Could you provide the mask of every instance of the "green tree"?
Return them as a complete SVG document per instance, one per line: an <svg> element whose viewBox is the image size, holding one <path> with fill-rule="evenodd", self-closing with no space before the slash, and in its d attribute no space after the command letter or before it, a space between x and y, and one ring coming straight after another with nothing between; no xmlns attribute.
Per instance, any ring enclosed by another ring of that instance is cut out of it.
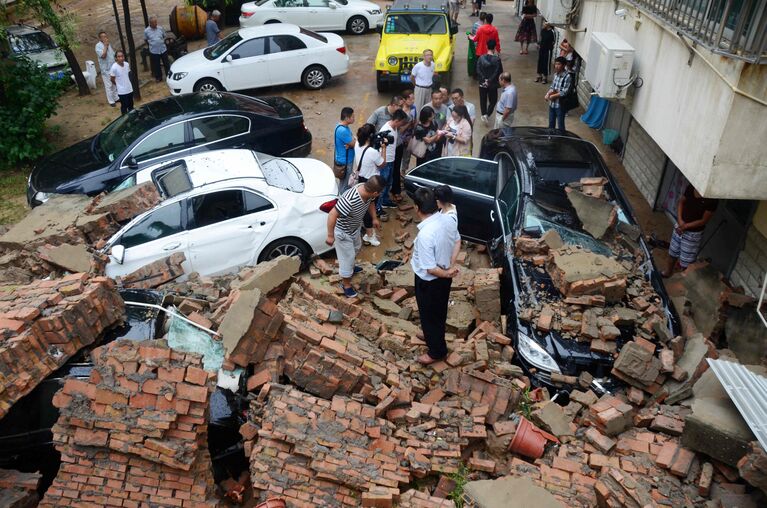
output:
<svg viewBox="0 0 767 508"><path fill-rule="evenodd" d="M53 114L57 106L57 100L64 90L65 82L49 79L48 70L24 57L17 59L0 59L0 123L3 127L3 134L0 138L0 168L5 168L40 157L48 150L48 144L44 136L45 121Z"/></svg>
<svg viewBox="0 0 767 508"><path fill-rule="evenodd" d="M78 87L79 95L89 95L90 91L79 64L73 52L78 45L76 34L76 24L74 15L70 13L56 0L18 0L22 11L30 11L41 22L52 28L54 39L62 50L72 71Z"/></svg>

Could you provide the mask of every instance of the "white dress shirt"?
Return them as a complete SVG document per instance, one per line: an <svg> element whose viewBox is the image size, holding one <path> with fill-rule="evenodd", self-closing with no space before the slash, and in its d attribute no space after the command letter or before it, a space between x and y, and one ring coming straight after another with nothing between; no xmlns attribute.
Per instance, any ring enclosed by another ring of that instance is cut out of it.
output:
<svg viewBox="0 0 767 508"><path fill-rule="evenodd" d="M455 219L445 214L435 213L424 220L417 226L419 230L414 243L413 254L411 260L411 266L415 274L423 280L428 281L435 280L437 277L428 273L428 270L436 268L449 269L453 250L456 243L460 237Z"/></svg>

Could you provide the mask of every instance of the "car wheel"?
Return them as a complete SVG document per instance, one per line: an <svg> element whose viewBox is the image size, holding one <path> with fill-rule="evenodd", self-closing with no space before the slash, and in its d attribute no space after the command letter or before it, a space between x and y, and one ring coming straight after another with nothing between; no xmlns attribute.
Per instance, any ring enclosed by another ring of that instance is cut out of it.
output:
<svg viewBox="0 0 767 508"><path fill-rule="evenodd" d="M307 89L316 90L324 87L327 83L329 76L326 70L322 67L318 65L314 65L307 68L302 75L302 83Z"/></svg>
<svg viewBox="0 0 767 508"><path fill-rule="evenodd" d="M224 87L217 81L213 79L202 79L195 84L194 89L195 92L208 92L225 91Z"/></svg>
<svg viewBox="0 0 767 508"><path fill-rule="evenodd" d="M297 256L301 259L302 267L307 266L312 253L311 248L305 243L300 240L291 238L283 238L275 241L269 244L261 253L259 257L259 262L269 261L282 255L291 256Z"/></svg>
<svg viewBox="0 0 767 508"><path fill-rule="evenodd" d="M367 20L362 16L354 16L348 21L347 26L347 31L351 33L356 35L360 35L364 34L368 31L369 27Z"/></svg>
<svg viewBox="0 0 767 508"><path fill-rule="evenodd" d="M377 90L379 93L383 93L387 92L389 88L387 83L385 83L382 79L382 75L381 71L377 71L376 76L376 80Z"/></svg>

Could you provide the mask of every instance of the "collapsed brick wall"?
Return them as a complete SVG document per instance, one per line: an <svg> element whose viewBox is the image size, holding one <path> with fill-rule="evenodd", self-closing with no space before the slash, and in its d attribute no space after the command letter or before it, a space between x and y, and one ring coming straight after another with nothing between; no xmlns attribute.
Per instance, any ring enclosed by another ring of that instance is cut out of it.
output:
<svg viewBox="0 0 767 508"><path fill-rule="evenodd" d="M111 279L99 277L88 280L87 274L79 273L56 280L40 280L24 286L0 288L0 419L4 416L13 404L29 392L46 377L61 366L80 349L91 344L107 329L122 319L124 305Z"/></svg>
<svg viewBox="0 0 767 508"><path fill-rule="evenodd" d="M215 387L214 377L202 370L202 356L172 351L163 340L138 343L128 340L120 340L93 350L93 359L95 366L88 381L69 379L54 399L54 404L60 411L60 417L53 429L56 448L61 452L62 462L58 475L42 501L41 507L79 506L86 507L109 506L132 507L149 504L160 507L181 506L219 506L213 495L214 484L207 441L208 400Z"/></svg>
<svg viewBox="0 0 767 508"><path fill-rule="evenodd" d="M4 508L32 508L38 505L39 497L37 491L42 475L39 473L26 473L18 471L0 469L0 505Z"/></svg>

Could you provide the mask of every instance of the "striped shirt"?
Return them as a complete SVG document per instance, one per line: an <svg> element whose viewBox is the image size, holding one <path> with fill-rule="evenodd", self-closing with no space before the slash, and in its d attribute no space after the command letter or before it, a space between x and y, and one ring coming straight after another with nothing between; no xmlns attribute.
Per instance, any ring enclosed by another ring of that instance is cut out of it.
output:
<svg viewBox="0 0 767 508"><path fill-rule="evenodd" d="M354 234L360 230L364 216L372 197L366 201L361 197L358 189L361 185L356 185L343 193L336 203L335 207L339 215L335 227L341 231L350 235Z"/></svg>

